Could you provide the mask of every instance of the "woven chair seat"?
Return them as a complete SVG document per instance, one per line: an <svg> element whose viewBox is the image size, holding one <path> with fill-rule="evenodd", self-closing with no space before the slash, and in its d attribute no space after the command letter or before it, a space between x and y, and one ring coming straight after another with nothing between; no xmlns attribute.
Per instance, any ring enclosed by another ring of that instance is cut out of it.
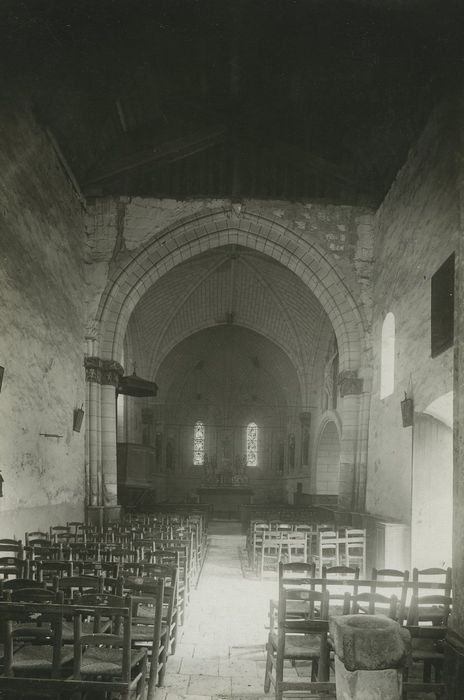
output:
<svg viewBox="0 0 464 700"><path fill-rule="evenodd" d="M83 654L81 666L81 676L121 676L122 672L122 650L118 649L101 647L92 647ZM143 660L145 650L131 650L131 667L135 666Z"/></svg>
<svg viewBox="0 0 464 700"><path fill-rule="evenodd" d="M74 641L74 626L72 621L67 621L63 621L62 634L63 641L66 643ZM92 634L94 629L93 622L88 622L84 621L82 624L82 634ZM110 621L105 621L101 626L101 632L107 632L110 628L111 624Z"/></svg>
<svg viewBox="0 0 464 700"><path fill-rule="evenodd" d="M13 669L20 671L42 671L51 670L53 657L53 647L46 645L25 645L13 654ZM69 649L63 648L61 656L61 663L65 664L73 659L73 650Z"/></svg>
<svg viewBox="0 0 464 700"><path fill-rule="evenodd" d="M133 625L131 628L131 638L132 642L147 642L153 640L153 626L148 625L139 624L141 625ZM167 631L167 627L166 623L162 623L161 634L161 639L165 635Z"/></svg>
<svg viewBox="0 0 464 700"><path fill-rule="evenodd" d="M284 658L288 658L300 660L308 660L319 657L321 640L319 635L285 635L285 649ZM277 634L273 632L269 636L269 640L273 647L277 650Z"/></svg>

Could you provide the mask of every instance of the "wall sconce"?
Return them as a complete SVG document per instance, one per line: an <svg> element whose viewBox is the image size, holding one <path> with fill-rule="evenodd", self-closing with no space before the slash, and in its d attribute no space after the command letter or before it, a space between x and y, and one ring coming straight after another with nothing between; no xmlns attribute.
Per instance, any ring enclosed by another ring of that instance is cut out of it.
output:
<svg viewBox="0 0 464 700"><path fill-rule="evenodd" d="M0 471L0 497L3 497L3 485L4 479Z"/></svg>
<svg viewBox="0 0 464 700"><path fill-rule="evenodd" d="M76 432L80 432L84 415L84 411L82 405L81 408L74 409L73 422L73 430Z"/></svg>
<svg viewBox="0 0 464 700"><path fill-rule="evenodd" d="M4 371L4 367L1 367L0 365L0 391L1 391L3 379Z"/></svg>
<svg viewBox="0 0 464 700"><path fill-rule="evenodd" d="M413 425L414 408L413 399L408 397L406 392L404 392L405 398L401 401L401 405L402 421L403 427L409 427Z"/></svg>

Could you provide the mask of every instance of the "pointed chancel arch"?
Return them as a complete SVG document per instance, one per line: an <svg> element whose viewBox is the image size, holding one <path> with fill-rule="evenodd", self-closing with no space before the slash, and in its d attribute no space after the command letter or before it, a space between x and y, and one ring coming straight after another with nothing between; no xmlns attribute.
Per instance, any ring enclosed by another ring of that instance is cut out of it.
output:
<svg viewBox="0 0 464 700"><path fill-rule="evenodd" d="M202 252L230 244L252 248L269 256L283 264L299 276L319 300L330 318L336 335L339 348L341 370L356 370L360 367L363 348L364 326L361 314L354 300L349 287L334 260L315 243L296 232L280 220L253 212L244 212L239 216L222 209L218 212L208 212L183 221L165 230L140 249L131 253L126 262L115 270L108 284L99 307L100 353L103 358L121 358L124 337L128 321L136 304L155 281L178 264Z"/></svg>

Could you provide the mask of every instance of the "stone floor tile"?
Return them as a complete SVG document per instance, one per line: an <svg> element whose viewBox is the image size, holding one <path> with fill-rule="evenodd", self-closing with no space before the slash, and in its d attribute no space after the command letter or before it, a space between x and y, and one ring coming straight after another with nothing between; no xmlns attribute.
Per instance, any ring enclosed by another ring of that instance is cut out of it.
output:
<svg viewBox="0 0 464 700"><path fill-rule="evenodd" d="M183 657L177 656L177 652L176 655L168 657L166 668L166 672L173 673L171 674L179 673L181 664L183 660Z"/></svg>
<svg viewBox="0 0 464 700"><path fill-rule="evenodd" d="M264 678L241 676L232 676L232 695L264 693Z"/></svg>
<svg viewBox="0 0 464 700"><path fill-rule="evenodd" d="M230 658L240 658L258 661L265 661L266 657L266 653L264 647L261 645L253 645L249 647L232 646L229 650L229 654Z"/></svg>
<svg viewBox="0 0 464 700"><path fill-rule="evenodd" d="M209 657L205 658L197 657L192 658L184 658L180 670L180 674L191 674L200 675L219 676L219 657Z"/></svg>
<svg viewBox="0 0 464 700"><path fill-rule="evenodd" d="M190 679L190 683L187 690L188 695L196 694L197 695L207 694L212 695L231 695L231 681L229 677L224 677L205 675L192 675Z"/></svg>
<svg viewBox="0 0 464 700"><path fill-rule="evenodd" d="M187 644L183 642L182 643L178 643L176 649L175 656L190 658L193 656L195 645L193 644Z"/></svg>
<svg viewBox="0 0 464 700"><path fill-rule="evenodd" d="M193 658L218 658L216 657L224 658L228 658L229 654L229 646L223 642L219 643L219 642L213 645L207 645L201 644L195 645L193 656Z"/></svg>
<svg viewBox="0 0 464 700"><path fill-rule="evenodd" d="M219 663L219 676L237 676L241 675L246 676L256 677L261 674L260 668L258 669L256 661L248 659L236 658L222 658L221 656Z"/></svg>
<svg viewBox="0 0 464 700"><path fill-rule="evenodd" d="M271 700L270 696L263 696L263 685L269 599L277 595L277 579L262 581L243 577L239 550L245 546L245 538L239 534L239 524L226 522L221 524L222 535L210 535L208 553L197 590L193 591L188 615L180 633L176 656L169 659L163 698L157 695L156 700L195 700L207 698L217 700L230 699L235 684L234 700L260 700L264 697ZM190 677L186 688L186 677Z"/></svg>
<svg viewBox="0 0 464 700"><path fill-rule="evenodd" d="M164 681L165 687L175 689L179 691L186 691L188 687L190 679L190 674L179 674L181 673L174 674L167 671L165 677Z"/></svg>

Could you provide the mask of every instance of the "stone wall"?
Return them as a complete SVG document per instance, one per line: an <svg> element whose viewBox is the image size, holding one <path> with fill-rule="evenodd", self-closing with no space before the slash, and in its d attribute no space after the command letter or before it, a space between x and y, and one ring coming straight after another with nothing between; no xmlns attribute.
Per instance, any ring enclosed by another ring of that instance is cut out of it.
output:
<svg viewBox="0 0 464 700"><path fill-rule="evenodd" d="M84 230L81 206L46 135L22 105L15 110L3 108L1 116L0 151L1 170L0 175L0 286L3 294L0 309L0 364L6 368L0 397L0 468L2 472L4 497L0 501L0 532L2 537L24 536L24 531L82 518L84 498L84 432L73 432L73 410L84 403L83 335L84 317L83 288L83 264Z"/></svg>
<svg viewBox="0 0 464 700"><path fill-rule="evenodd" d="M400 403L406 391L413 399L416 413L428 413L431 404L452 390L453 380L453 348L448 349L436 358L431 357L430 309L432 275L456 248L459 224L454 155L455 144L450 111L445 105L434 113L416 146L411 150L407 162L399 173L376 217L373 317L373 387L370 420L367 509L372 513L396 518L409 523L411 515L411 471L413 448L413 427L402 428ZM380 400L380 360L382 323L388 311L394 313L396 332L394 380L394 392ZM442 469L450 470L453 466L436 462L433 477L427 465L427 478L431 484L429 498L433 501L433 482L441 478ZM414 478L421 479L420 466L416 464ZM447 506L452 507L451 493Z"/></svg>

